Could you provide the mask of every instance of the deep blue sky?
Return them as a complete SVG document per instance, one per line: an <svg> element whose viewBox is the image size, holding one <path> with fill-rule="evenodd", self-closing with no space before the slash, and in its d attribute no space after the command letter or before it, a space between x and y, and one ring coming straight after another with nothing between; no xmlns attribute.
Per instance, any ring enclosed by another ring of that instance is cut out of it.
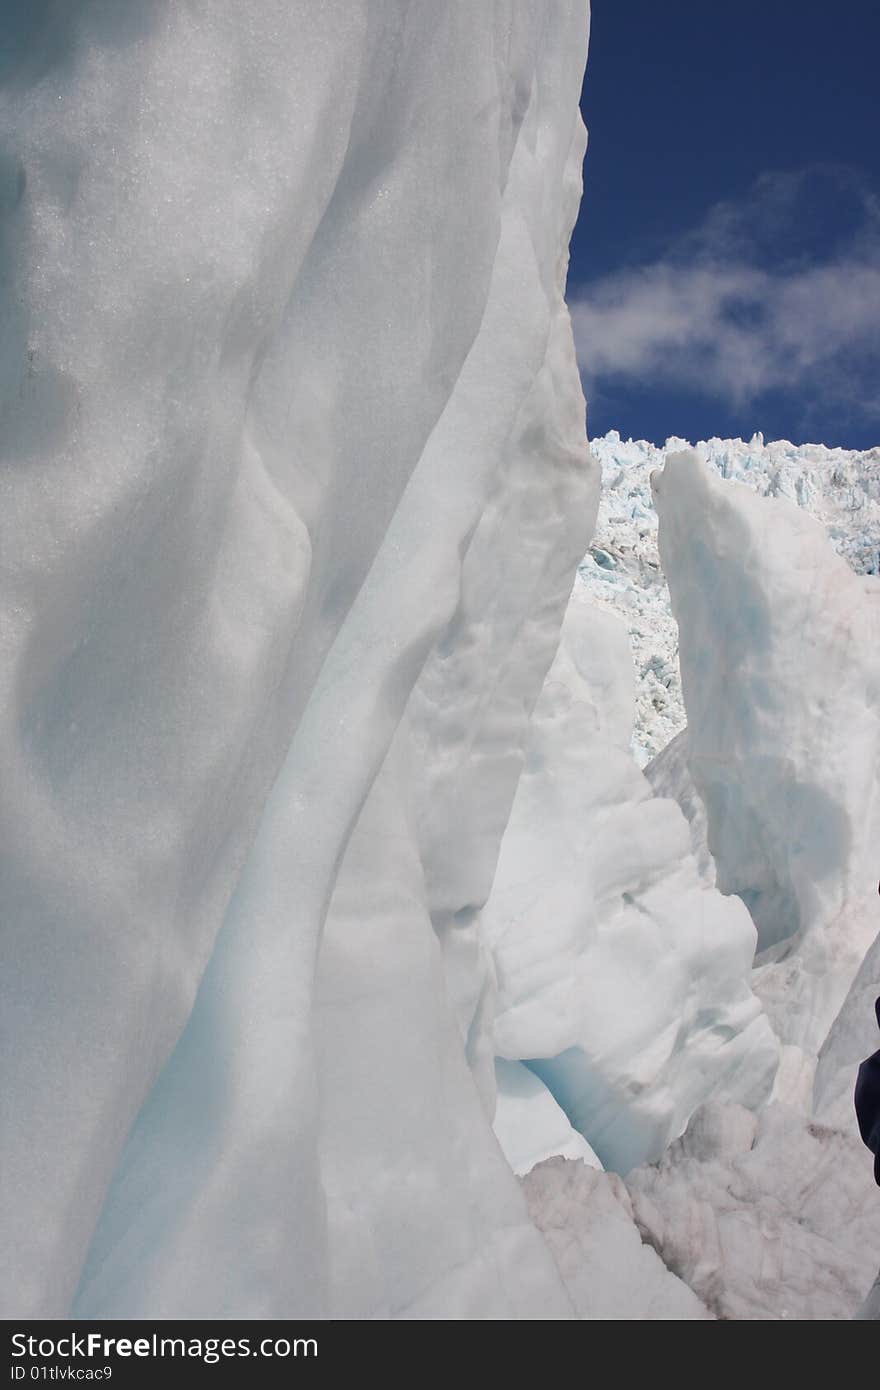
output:
<svg viewBox="0 0 880 1390"><path fill-rule="evenodd" d="M568 298L593 302L594 310L574 317L593 435L612 427L660 442L673 433L694 437L751 433L864 447L880 443L880 108L877 95L880 52L880 4L859 0L736 0L593 0L591 44L581 106L591 136L584 171L584 201L572 244ZM718 300L723 277L729 279L729 299Z"/></svg>

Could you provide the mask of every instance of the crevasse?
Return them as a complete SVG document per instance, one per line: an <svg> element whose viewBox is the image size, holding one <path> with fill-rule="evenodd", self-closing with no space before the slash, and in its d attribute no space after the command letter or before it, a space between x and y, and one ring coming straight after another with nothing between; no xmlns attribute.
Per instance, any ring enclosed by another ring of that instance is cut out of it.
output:
<svg viewBox="0 0 880 1390"><path fill-rule="evenodd" d="M848 1070L864 1039L860 1010L876 978L874 867L876 786L862 753L877 742L876 593L780 502L739 498L688 455L672 460L656 489L661 553L679 626L689 730L643 777L632 755L634 676L624 627L574 583L597 518L601 467L590 452L564 289L586 138L577 108L590 24L585 0L363 0L74 3L0 18L0 682L0 902L4 947L0 1299L5 1317L468 1318L750 1316L768 1219L801 1256L792 1307L845 1316L869 1270L847 1258L864 1207L863 1172L842 1120ZM700 1227L722 1252L710 1277L692 1238L696 1200ZM808 1264L835 1238L841 1247L818 1294ZM838 741L831 706L842 699L856 734ZM784 1187L799 1164L810 1177L806 1197ZM813 631L810 670L800 671L802 630ZM749 1193L745 1229L732 1184ZM828 1151L845 1179L831 1191Z"/></svg>

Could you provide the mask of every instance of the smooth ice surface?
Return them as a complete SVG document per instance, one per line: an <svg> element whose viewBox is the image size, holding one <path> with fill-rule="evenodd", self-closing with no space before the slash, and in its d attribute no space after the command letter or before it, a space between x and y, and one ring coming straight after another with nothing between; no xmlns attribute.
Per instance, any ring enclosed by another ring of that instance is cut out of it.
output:
<svg viewBox="0 0 880 1390"><path fill-rule="evenodd" d="M606 1166L621 1172L659 1154L684 1128L693 1110L716 1092L756 1105L769 1093L778 1055L776 1042L749 985L756 931L741 901L723 897L705 882L691 853L687 822L675 802L655 797L631 756L633 677L626 631L617 617L593 606L581 584L576 584L565 617L558 652L535 710L523 768L482 925L493 954L497 983L495 1049L503 1058L527 1060Z"/></svg>
<svg viewBox="0 0 880 1390"><path fill-rule="evenodd" d="M596 502L563 285L585 141L577 107L588 33L585 3L468 5L451 0L162 4L120 8L83 1L46 26L18 25L3 89L3 526L2 767L5 1028L3 1269L5 1314L65 1315L72 1300L81 1316L304 1316L342 1310L406 1316L566 1316L571 1306L490 1130L492 1064L484 1021L487 972L467 918L490 883L531 707L550 662L574 567L588 542ZM447 889L446 860L462 858L432 821L433 795L470 805L469 780L481 786L479 837L461 820L468 880ZM394 1223L404 1170L416 1216ZM497 567L526 549L519 586Z"/></svg>
<svg viewBox="0 0 880 1390"><path fill-rule="evenodd" d="M495 1061L496 1097L493 1129L510 1166L517 1175L524 1176L539 1163L554 1156L580 1161L601 1170L603 1166L582 1135L573 1129L566 1115L536 1074L523 1064L499 1058Z"/></svg>

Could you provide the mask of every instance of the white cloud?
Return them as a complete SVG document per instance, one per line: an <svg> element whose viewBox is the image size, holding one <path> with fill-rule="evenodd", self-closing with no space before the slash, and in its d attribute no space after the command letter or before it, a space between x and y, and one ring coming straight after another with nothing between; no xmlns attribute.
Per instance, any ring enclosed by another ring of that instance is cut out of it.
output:
<svg viewBox="0 0 880 1390"><path fill-rule="evenodd" d="M853 171L823 169L791 175L764 175L742 204L725 203L713 209L702 224L653 262L607 275L573 295L571 309L579 360L588 391L610 381L670 384L696 389L735 405L752 402L768 391L785 388L836 400L867 416L880 415L880 208ZM821 225L811 243L802 230L816 214L816 192L833 202L821 210Z"/></svg>

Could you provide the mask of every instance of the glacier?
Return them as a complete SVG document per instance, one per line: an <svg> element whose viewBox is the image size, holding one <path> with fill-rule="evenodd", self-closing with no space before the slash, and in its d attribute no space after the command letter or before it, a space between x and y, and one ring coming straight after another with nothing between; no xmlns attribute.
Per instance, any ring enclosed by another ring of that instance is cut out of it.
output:
<svg viewBox="0 0 880 1390"><path fill-rule="evenodd" d="M528 719L594 513L597 482L586 453L582 398L562 291L585 142L577 104L587 47L587 6L514 3L265 4L255 10L228 3L147 6L125 19L106 6L78 5L44 53L31 33L1 110L11 198L4 200L4 449L4 691L5 1025L16 1046L5 1054L4 1308L19 1315L118 1316L323 1314L350 1298L346 1268L364 1246L377 1252L384 1311L462 1306L487 1314L568 1310L568 1301L494 1140L460 1040L464 1029L480 1054L482 967L467 915L491 864ZM381 1145L411 1083L410 1184L418 1211L394 1271L383 1232L390 1189ZM431 888L445 853L431 810L464 795L479 756L487 789L461 886ZM346 1092L329 1097L342 1060L326 1042L338 997L360 1000L345 1009ZM424 1055L403 1073L396 1041L416 1009ZM532 560L511 592L494 566L524 545ZM368 1038L377 1093L354 1127ZM423 1127L424 1087L448 1100ZM375 842L388 845L391 905ZM350 896L375 910L350 916ZM365 950L377 974L360 980Z"/></svg>
<svg viewBox="0 0 880 1390"><path fill-rule="evenodd" d="M696 1108L685 1130L656 1161L625 1173L625 1194L640 1234L710 1313L723 1319L844 1319L857 1314L876 1270L880 1239L880 1202L853 1117L852 1091L859 1060L877 1047L872 1001L880 991L877 877L877 625L880 584L873 574L860 575L835 553L821 524L794 503L724 479L695 451L671 451L651 479L659 522L659 551L680 636L682 685L689 724L645 771L657 795L679 802L706 883L716 882L749 907L759 935L751 983L781 1044L781 1061L768 1102L743 1108L728 1087ZM545 1202L562 1221L571 1180L557 1173ZM861 1316L877 1316L870 1301Z"/></svg>
<svg viewBox="0 0 880 1390"><path fill-rule="evenodd" d="M747 488L725 485L692 453L671 454L653 483L660 521L659 547L681 633L681 673L687 712L687 769L706 811L707 844L715 863L719 888L744 900L757 927L760 991L782 1040L814 1057L831 1026L878 927L876 846L880 841L880 642L880 581L857 575L830 549L821 525L785 499L763 499Z"/></svg>
<svg viewBox="0 0 880 1390"><path fill-rule="evenodd" d="M482 924L494 957L497 980L495 1048L503 1058L524 1061L540 1077L606 1166L624 1174L647 1158L657 1158L685 1126L693 1110L718 1090L755 1106L769 1095L778 1061L778 1044L749 984L757 934L743 903L704 883L690 850L688 824L674 800L656 797L631 756L633 682L626 631L617 618L593 606L580 585L574 589L562 626L559 648L534 713L523 767Z"/></svg>
<svg viewBox="0 0 880 1390"><path fill-rule="evenodd" d="M678 663L678 632L658 551L658 518L651 490L651 474L662 467L668 455L691 448L720 478L741 483L762 496L785 498L821 523L831 544L857 574L880 573L880 447L864 451L765 439L758 431L748 441L714 438L692 444L679 437L668 438L661 447L646 441L623 439L617 430L590 440L590 451L601 466L603 483L595 534L578 572L595 604L617 613L627 624L637 676L636 715L632 747L641 766L649 765L684 728L686 720Z"/></svg>
<svg viewBox="0 0 880 1390"><path fill-rule="evenodd" d="M0 16L0 513L2 1154L0 1308L5 1318L672 1319L853 1316L880 1260L880 1210L848 1096L859 1059L874 1048L872 996L880 991L876 896L880 455L762 441L588 441L564 285L587 137L577 108L590 34L587 0L412 0L111 5L83 0L41 17Z"/></svg>

